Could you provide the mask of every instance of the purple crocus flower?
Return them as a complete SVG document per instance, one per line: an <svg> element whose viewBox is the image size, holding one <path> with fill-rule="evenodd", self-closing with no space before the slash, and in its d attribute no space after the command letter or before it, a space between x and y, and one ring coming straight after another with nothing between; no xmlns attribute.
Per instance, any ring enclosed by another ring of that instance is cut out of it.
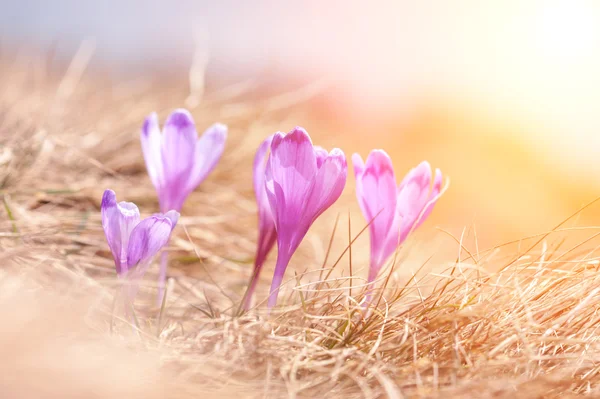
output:
<svg viewBox="0 0 600 399"><path fill-rule="evenodd" d="M152 260L161 248L166 245L169 240L171 233L179 218L179 212L172 210L164 214L157 214L140 221L140 214L137 206L130 202L117 202L115 193L111 190L106 190L103 195L101 207L102 224L108 244L113 256L118 276L136 280L142 277L148 268Z"/></svg>
<svg viewBox="0 0 600 399"><path fill-rule="evenodd" d="M274 134L264 140L260 145L255 155L253 166L253 185L258 208L258 226L259 230L257 250L255 256L254 269L251 281L244 299L244 309L248 310L251 303L251 299L257 284L258 280L264 261L276 242L277 236L275 222L274 222L265 185L265 173L267 157L267 153L270 147Z"/></svg>
<svg viewBox="0 0 600 399"><path fill-rule="evenodd" d="M147 117L142 128L141 137L142 150L150 178L157 191L161 212L165 213L172 209L180 212L187 197L208 175L215 167L223 152L227 133L227 126L217 123L208 128L199 140L192 116L187 110L177 109L167 118L161 135L156 112ZM162 301L168 261L167 253L163 253L161 261L159 279L159 291L158 302Z"/></svg>
<svg viewBox="0 0 600 399"><path fill-rule="evenodd" d="M359 154L354 154L352 158L356 180L356 192L359 204L365 219L369 222L371 254L368 282L373 282L382 266L399 245L403 243L411 231L421 225L431 212L440 195L442 182L442 175L439 169L435 170L433 186L431 188L432 172L429 163L425 161L413 168L397 187L392 161L386 152L382 150L373 150L369 155L365 164Z"/></svg>
<svg viewBox="0 0 600 399"><path fill-rule="evenodd" d="M288 134L279 132L274 135L271 145L271 151L266 168L266 192L274 219L277 232L278 254L268 304L271 309L276 303L279 290L286 269L292 256L315 220L340 197L346 182L347 165L344 153L336 148L329 153L322 148L313 146L310 137L304 129L297 127Z"/></svg>
<svg viewBox="0 0 600 399"><path fill-rule="evenodd" d="M207 176L214 168L222 155L227 135L227 126L217 123L208 128L199 140L193 119L189 112L183 109L177 109L167 118L161 135L156 112L147 117L142 128L141 139L143 153L149 175L153 184L157 190L161 212L165 213L171 209L180 211L187 197Z"/></svg>

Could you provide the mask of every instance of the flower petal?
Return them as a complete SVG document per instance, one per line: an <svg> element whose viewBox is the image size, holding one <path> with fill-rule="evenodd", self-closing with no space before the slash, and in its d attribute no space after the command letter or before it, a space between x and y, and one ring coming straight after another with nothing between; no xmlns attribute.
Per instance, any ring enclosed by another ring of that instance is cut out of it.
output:
<svg viewBox="0 0 600 399"><path fill-rule="evenodd" d="M399 226L400 236L399 243L403 242L411 231L417 227L416 223L422 211L427 204L429 196L432 173L431 168L428 162L424 161L409 172L403 180L399 188L397 203L398 216L400 217L400 228Z"/></svg>
<svg viewBox="0 0 600 399"><path fill-rule="evenodd" d="M153 113L148 116L144 122L141 133L141 140L142 150L149 176L154 186L158 189L163 183L163 170L161 150L161 134L156 113Z"/></svg>
<svg viewBox="0 0 600 399"><path fill-rule="evenodd" d="M320 168L324 161L327 157L329 155L327 151L323 148L319 146L314 146L315 155L317 160L317 168Z"/></svg>
<svg viewBox="0 0 600 399"><path fill-rule="evenodd" d="M266 138L259 146L255 155L253 163L253 186L257 202L260 206L264 199L267 199L264 184L266 168L266 164L267 154L270 148L274 135L274 134Z"/></svg>
<svg viewBox="0 0 600 399"><path fill-rule="evenodd" d="M388 154L382 150L372 150L364 166L359 156L353 156L356 179L356 192L359 204L366 221L370 223L371 257L371 267L379 268L389 255L386 250L386 243L390 240L398 242L398 230L392 228L397 211L397 187L392 162Z"/></svg>
<svg viewBox="0 0 600 399"><path fill-rule="evenodd" d="M266 245L261 237L266 236L275 236L267 230L275 230L275 224L265 185L265 179L267 159L267 153L271 145L274 134L264 140L260 145L256 153L253 164L253 185L258 208L259 230L259 247ZM270 249L271 245L266 248L267 253Z"/></svg>
<svg viewBox="0 0 600 399"><path fill-rule="evenodd" d="M345 186L347 175L347 164L345 155L341 149L334 148L324 160L320 169L315 177L309 194L303 207L304 211L304 220L300 222L300 225L308 223L306 230L302 234L301 240L312 223L339 198Z"/></svg>
<svg viewBox="0 0 600 399"><path fill-rule="evenodd" d="M427 202L429 194L432 174L430 165L426 160L409 172L403 180L399 188L398 195L398 208L401 216L404 218L416 219Z"/></svg>
<svg viewBox="0 0 600 399"><path fill-rule="evenodd" d="M193 166L190 173L186 190L187 195L196 189L214 168L219 160L223 152L227 135L227 126L217 123L207 129L204 133L201 138L196 141L195 146L195 153L193 161Z"/></svg>
<svg viewBox="0 0 600 399"><path fill-rule="evenodd" d="M158 252L168 242L173 227L171 219L165 216L154 215L143 220L133 229L129 240L127 262L129 269L139 265L146 267L152 259Z"/></svg>
<svg viewBox="0 0 600 399"><path fill-rule="evenodd" d="M264 262L275 243L277 238L276 229L265 185L265 179L267 155L271 145L274 135L269 135L259 146L254 157L253 168L253 184L258 210L258 226L259 232L253 272L252 278L244 301L244 308L248 309Z"/></svg>
<svg viewBox="0 0 600 399"><path fill-rule="evenodd" d="M435 198L440 195L443 180L441 171L437 168L435 171L435 176L433 186L428 198L427 204L425 208L420 216L420 218L417 223L417 227L421 225L427 218L431 213L436 203L439 198Z"/></svg>
<svg viewBox="0 0 600 399"><path fill-rule="evenodd" d="M183 173L189 173L194 160L195 148L197 139L197 135L194 122L192 117L188 111L183 109L177 109L167 119L165 123L162 140L162 155L164 175L166 181L171 181Z"/></svg>
<svg viewBox="0 0 600 399"><path fill-rule="evenodd" d="M172 226L171 229L173 230L175 227L180 217L180 213L174 210L169 210L171 211L166 212L163 216L167 218L171 221Z"/></svg>
<svg viewBox="0 0 600 399"><path fill-rule="evenodd" d="M267 192L279 236L291 234L302 217L303 213L303 205L314 178L318 171L316 157L310 138L304 129L298 127L286 135L280 132L276 133L271 144L271 154L268 161L266 171L266 184Z"/></svg>
<svg viewBox="0 0 600 399"><path fill-rule="evenodd" d="M105 190L102 200L101 207L102 224L108 244L113 256L118 274L121 274L127 270L127 248L131 232L136 227L139 222L140 216L138 208L135 204L128 202L121 202L117 204L115 192L111 190Z"/></svg>

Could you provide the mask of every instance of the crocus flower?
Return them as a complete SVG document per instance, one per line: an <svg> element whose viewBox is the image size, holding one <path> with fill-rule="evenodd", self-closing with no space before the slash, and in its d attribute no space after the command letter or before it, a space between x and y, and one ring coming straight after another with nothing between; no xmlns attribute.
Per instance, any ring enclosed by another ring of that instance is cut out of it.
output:
<svg viewBox="0 0 600 399"><path fill-rule="evenodd" d="M147 117L142 128L141 139L143 153L149 175L153 184L157 190L161 212L165 213L171 209L180 211L186 198L207 176L215 167L222 154L227 134L227 126L217 123L208 128L199 140L196 130L195 124L189 112L183 109L177 109L167 118L161 135L156 112Z"/></svg>
<svg viewBox="0 0 600 399"><path fill-rule="evenodd" d="M424 161L410 171L397 187L394 171L391 160L387 153L382 150L373 150L369 155L365 164L359 154L354 154L352 158L356 180L356 193L363 215L369 224L371 255L368 282L372 282L376 277L383 264L412 231L422 224L432 211L441 191L442 175L439 169L435 170L433 186L431 188L432 171L428 162Z"/></svg>
<svg viewBox="0 0 600 399"><path fill-rule="evenodd" d="M266 191L275 223L277 233L278 255L268 303L268 307L273 307L276 303L279 290L285 271L292 256L315 220L339 198L345 185L347 173L347 165L344 153L336 148L329 153L322 148L313 146L310 137L304 129L298 127L287 134L279 132L274 135L271 145L271 151L266 168Z"/></svg>
<svg viewBox="0 0 600 399"><path fill-rule="evenodd" d="M271 145L273 134L264 140L260 145L255 155L253 166L253 185L258 208L258 224L259 232L257 249L255 258L253 275L244 300L244 308L249 310L252 296L257 284L260 272L268 254L275 244L277 237L276 229L267 195L265 184L265 171L266 167L267 153Z"/></svg>
<svg viewBox="0 0 600 399"><path fill-rule="evenodd" d="M172 231L179 219L179 212L172 210L164 214L157 214L140 221L140 214L137 206L130 202L117 202L115 193L111 190L106 190L103 195L101 209L102 224L108 244L113 256L118 276L136 280L142 277L148 268L152 260L161 248L166 245L169 240Z"/></svg>
<svg viewBox="0 0 600 399"><path fill-rule="evenodd" d="M208 128L199 140L193 119L189 112L183 109L177 109L167 118L161 135L156 112L147 117L142 128L141 137L142 150L150 178L157 191L161 212L165 213L172 209L180 212L187 197L207 176L215 167L223 152L227 133L227 126L217 123ZM160 267L159 280L159 291L158 302L162 301L168 261L167 254L163 253Z"/></svg>

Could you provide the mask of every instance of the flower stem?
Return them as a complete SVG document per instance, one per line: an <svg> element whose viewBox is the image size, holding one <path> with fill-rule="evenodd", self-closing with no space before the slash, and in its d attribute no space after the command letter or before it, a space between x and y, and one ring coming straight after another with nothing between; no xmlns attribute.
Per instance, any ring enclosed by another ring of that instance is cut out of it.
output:
<svg viewBox="0 0 600 399"><path fill-rule="evenodd" d="M257 285L259 276L262 266L256 265L254 269L251 277L250 282L243 299L242 310L247 311L250 309L253 295Z"/></svg>
<svg viewBox="0 0 600 399"><path fill-rule="evenodd" d="M167 274L168 260L168 251L163 251L161 255L161 260L159 272L158 289L158 296L157 300L158 306L162 305L164 293Z"/></svg>
<svg viewBox="0 0 600 399"><path fill-rule="evenodd" d="M268 303L268 307L269 309L273 308L276 304L278 295L285 271L289 263L291 256L288 256L286 252L279 250L278 253L276 265L272 281Z"/></svg>

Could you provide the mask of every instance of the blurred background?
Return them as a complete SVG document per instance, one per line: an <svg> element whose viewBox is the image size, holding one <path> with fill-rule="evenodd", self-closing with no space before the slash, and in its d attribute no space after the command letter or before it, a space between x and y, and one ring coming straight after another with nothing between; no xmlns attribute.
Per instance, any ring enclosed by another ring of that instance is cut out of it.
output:
<svg viewBox="0 0 600 399"><path fill-rule="evenodd" d="M531 0L379 1L374 2L336 1L105 1L101 2L24 0L19 2L1 1L0 34L2 49L13 49L25 45L67 61L82 49L91 55L90 65L120 77L190 75L190 86L211 89L242 82L261 81L257 90L275 94L308 87L305 118L297 122L328 145L340 146L348 154L358 151L365 157L371 148L384 148L392 155L399 177L424 158L451 178L451 188L432 216L433 222L459 235L464 226L476 225L480 242L492 244L546 231L600 193L600 1ZM578 218L578 225L597 223L600 209L594 208ZM206 70L206 75L196 76L193 69Z"/></svg>

